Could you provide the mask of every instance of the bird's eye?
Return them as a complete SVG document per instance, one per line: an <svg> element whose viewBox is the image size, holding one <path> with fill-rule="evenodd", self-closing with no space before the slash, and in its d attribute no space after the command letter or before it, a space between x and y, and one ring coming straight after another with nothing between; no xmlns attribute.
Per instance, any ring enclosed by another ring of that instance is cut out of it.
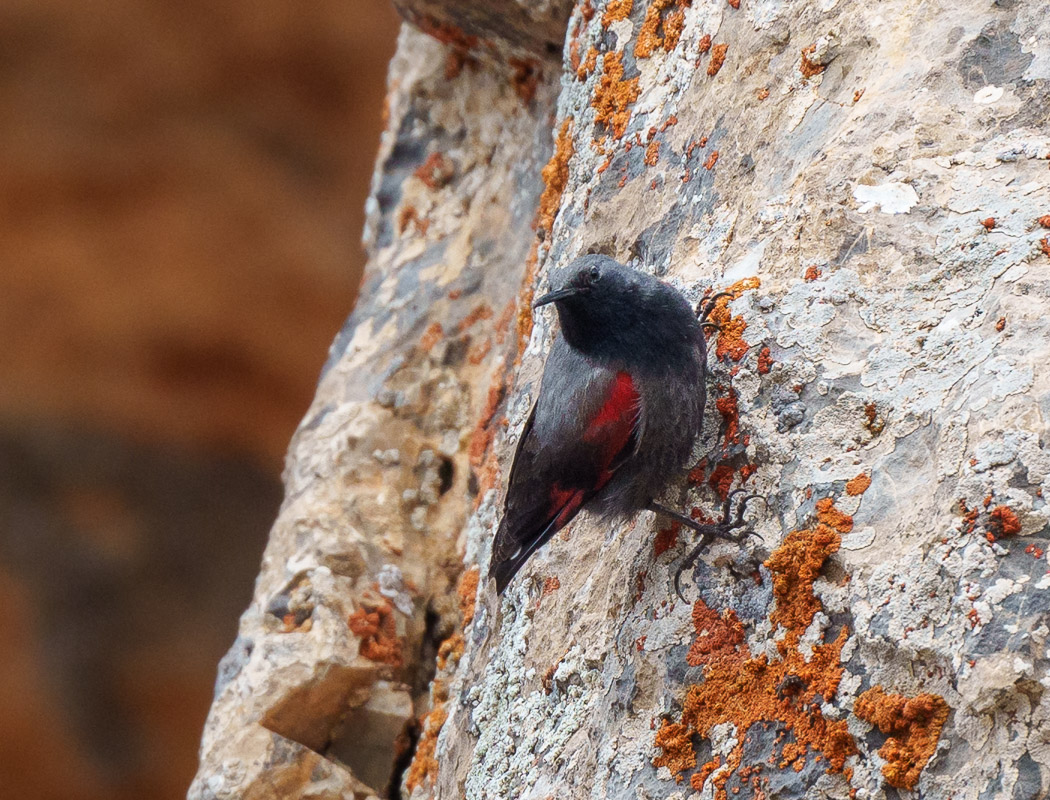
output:
<svg viewBox="0 0 1050 800"><path fill-rule="evenodd" d="M597 266L592 266L589 271L589 280L591 284L597 283L601 278L601 269Z"/></svg>

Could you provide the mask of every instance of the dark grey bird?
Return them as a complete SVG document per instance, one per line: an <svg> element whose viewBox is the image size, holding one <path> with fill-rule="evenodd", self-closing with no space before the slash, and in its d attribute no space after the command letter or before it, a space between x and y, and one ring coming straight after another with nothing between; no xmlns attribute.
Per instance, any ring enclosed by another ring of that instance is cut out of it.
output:
<svg viewBox="0 0 1050 800"><path fill-rule="evenodd" d="M546 362L538 397L526 423L512 463L503 518L495 536L489 570L500 595L527 559L584 508L611 519L646 509L667 515L702 535L689 560L690 564L714 535L738 541L746 534L732 532L743 525L744 499L734 519L730 507L735 493L726 499L721 522L704 525L653 501L684 468L701 428L705 404L706 343L702 326L714 300L699 317L678 291L654 277L598 254L579 257L551 281L554 290L535 301L534 308L554 303L561 325Z"/></svg>

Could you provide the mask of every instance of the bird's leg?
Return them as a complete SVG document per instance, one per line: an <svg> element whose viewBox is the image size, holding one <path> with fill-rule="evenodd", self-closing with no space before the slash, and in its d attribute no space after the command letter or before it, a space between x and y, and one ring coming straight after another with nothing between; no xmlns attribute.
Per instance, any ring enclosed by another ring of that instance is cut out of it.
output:
<svg viewBox="0 0 1050 800"><path fill-rule="evenodd" d="M748 502L754 499L762 501L764 506L768 508L768 503L765 497L759 494L745 494L737 509L737 512L732 522L728 527L732 529L743 527L745 523L743 518ZM760 535L752 529L748 527L736 534L720 537L736 542L742 541L749 536L754 536L761 539ZM725 525L730 509L730 504L735 495L745 492L742 487L729 493L723 507L723 520L721 524Z"/></svg>
<svg viewBox="0 0 1050 800"><path fill-rule="evenodd" d="M681 590L680 583L681 576L685 570L696 562L704 549L709 544L711 536L706 533L701 535L700 541L686 557L676 571L674 578L674 585L677 596L684 602L686 602Z"/></svg>
<svg viewBox="0 0 1050 800"><path fill-rule="evenodd" d="M765 503L765 498L760 495L752 494L746 495L733 516L732 504L735 497L747 490L737 489L727 495L723 503L723 518L717 523L702 523L653 501L648 504L647 509L667 516L699 534L700 540L681 563L674 579L676 593L684 601L680 588L680 575L695 563L701 553L714 537L738 543L750 536L760 536L744 522L743 516L748 502L753 499L760 499Z"/></svg>
<svg viewBox="0 0 1050 800"><path fill-rule="evenodd" d="M722 508L723 512L722 519L715 523L702 523L654 501L647 504L647 510L667 516L703 537L718 538L737 543L741 542L749 536L758 536L758 534L749 528L734 532L745 525L743 518L748 502L753 499L761 499L765 504L765 498L756 494L748 494L739 506L734 517L731 508L734 498L745 490L737 489L727 495Z"/></svg>

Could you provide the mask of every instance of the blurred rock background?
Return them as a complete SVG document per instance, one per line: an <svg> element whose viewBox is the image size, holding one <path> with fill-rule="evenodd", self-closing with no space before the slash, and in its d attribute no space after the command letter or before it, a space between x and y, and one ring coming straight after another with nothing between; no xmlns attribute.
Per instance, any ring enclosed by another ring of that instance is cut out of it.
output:
<svg viewBox="0 0 1050 800"><path fill-rule="evenodd" d="M218 660L234 637L281 494L279 476L285 445L309 402L329 343L351 307L363 259L359 244L364 202L380 130L385 72L397 32L397 16L385 2L323 0L302 6L268 0L166 3L155 0L8 0L0 6L0 549L0 601L5 621L0 658L0 792L5 797L75 800L183 797L192 775Z"/></svg>

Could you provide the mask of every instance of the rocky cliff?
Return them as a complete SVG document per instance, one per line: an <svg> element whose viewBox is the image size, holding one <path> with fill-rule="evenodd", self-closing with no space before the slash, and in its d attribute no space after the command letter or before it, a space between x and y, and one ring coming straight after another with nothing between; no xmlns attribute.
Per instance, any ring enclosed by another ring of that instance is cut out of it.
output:
<svg viewBox="0 0 1050 800"><path fill-rule="evenodd" d="M370 197L366 285L289 453L285 498L239 638L223 662L192 797L633 798L679 797L1038 798L1050 787L1047 523L1047 271L1050 266L1050 26L1043 8L1013 2L918 5L807 0L688 0L470 3L402 0L406 25L390 73L389 122ZM768 498L747 513L762 541L713 545L686 578L684 603L671 582L691 537L645 513L615 529L583 516L530 561L500 602L483 579L504 477L551 338L551 315L531 316L529 301L550 270L584 252L602 252L660 275L695 300L719 290L709 381L709 419L692 468L666 496L697 516L711 515L737 486Z"/></svg>

